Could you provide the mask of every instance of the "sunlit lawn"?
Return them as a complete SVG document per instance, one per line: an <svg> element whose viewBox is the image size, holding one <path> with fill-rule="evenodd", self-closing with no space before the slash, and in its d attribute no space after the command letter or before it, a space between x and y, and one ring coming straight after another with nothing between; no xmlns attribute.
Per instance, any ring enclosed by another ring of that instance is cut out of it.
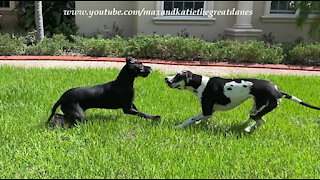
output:
<svg viewBox="0 0 320 180"><path fill-rule="evenodd" d="M216 112L210 120L208 125L194 125L188 128L175 131L174 126L197 114L201 111L197 97L190 92L168 88L164 81L166 74L154 70L148 78L136 78L135 86L136 92L135 103L138 109L149 114L162 115L162 121L154 122L134 116L123 114L122 110L109 110L91 109L86 112L86 122L72 128L49 128L45 124L53 105L59 98L64 91L73 87L88 86L104 83L115 79L121 69L56 69L0 67L0 178L320 178L320 158L319 154L320 144L320 112L300 105L289 100L283 99L280 106L275 110L265 116L267 123L255 133L245 136L241 131L242 122L246 120L252 105L252 99L232 110L225 112ZM282 91L296 96L310 104L320 106L320 77L260 75L253 77L273 81Z"/></svg>

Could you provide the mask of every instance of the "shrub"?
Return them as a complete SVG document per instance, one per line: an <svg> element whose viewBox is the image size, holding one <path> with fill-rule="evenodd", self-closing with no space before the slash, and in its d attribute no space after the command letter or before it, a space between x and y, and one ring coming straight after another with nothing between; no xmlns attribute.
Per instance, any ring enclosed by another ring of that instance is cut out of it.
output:
<svg viewBox="0 0 320 180"><path fill-rule="evenodd" d="M196 38L189 38L175 37L169 40L168 49L170 50L172 57L171 56L172 59L183 60L187 60L191 61L196 60L201 60L206 59L205 54L203 54L203 50L205 46L205 42L203 40Z"/></svg>
<svg viewBox="0 0 320 180"><path fill-rule="evenodd" d="M61 34L57 34L50 38L45 37L42 42L39 43L34 45L28 46L26 50L26 54L29 55L65 55L68 51L69 53L71 45L70 43L66 38L65 36Z"/></svg>
<svg viewBox="0 0 320 180"><path fill-rule="evenodd" d="M54 35L52 38L45 37L41 43L35 44L35 32L29 32L27 36L17 37L13 35L7 34L0 35L0 55L63 55L72 53L72 55L102 56L117 57L132 56L136 58L145 58L169 60L203 61L218 62L224 61L231 62L264 63L278 63L308 65L320 65L320 44L309 44L298 42L291 43L273 44L266 43L262 41L249 41L242 43L230 40L225 40L214 42L206 42L198 38L190 38L174 37L167 35L163 36L157 35L138 35L127 40L119 36L109 39L105 39L100 36L96 38L88 38L72 35L70 43L63 34Z"/></svg>
<svg viewBox="0 0 320 180"><path fill-rule="evenodd" d="M212 43L207 43L205 51L205 56L208 61L216 62L227 61L231 59L233 55L231 53L232 49L242 44L238 43L240 42L228 40L223 40L225 41L220 41Z"/></svg>
<svg viewBox="0 0 320 180"><path fill-rule="evenodd" d="M74 47L78 53L84 54L90 56L124 56L126 52L128 42L124 39L118 36L112 39L92 38L89 39L87 38L72 36L73 40L75 41L75 45Z"/></svg>
<svg viewBox="0 0 320 180"><path fill-rule="evenodd" d="M80 36L71 35L70 38L71 36L72 48L73 52L76 53L80 54L84 54L84 44L83 42L88 39Z"/></svg>
<svg viewBox="0 0 320 180"><path fill-rule="evenodd" d="M296 47L297 46L302 45L305 43L297 42L285 42L281 44L281 48L283 49L284 59L283 63L288 64L292 64L291 61L291 56L290 51Z"/></svg>
<svg viewBox="0 0 320 180"><path fill-rule="evenodd" d="M281 49L280 45L271 45L269 44L265 45L263 41L248 41L242 44L236 41L227 40L225 41L220 41L213 43L207 43L205 46L205 55L207 60L212 61L221 61L236 62L259 63L279 63L283 61L282 49Z"/></svg>
<svg viewBox="0 0 320 180"><path fill-rule="evenodd" d="M127 54L134 57L141 58L146 58L165 59L172 59L175 55L173 51L172 50L172 45L173 37L169 36L149 35L137 35L129 40L128 43L129 47L128 48Z"/></svg>
<svg viewBox="0 0 320 180"><path fill-rule="evenodd" d="M26 45L26 38L22 37L16 37L12 35L8 34L0 34L0 55L20 55L24 54L24 50Z"/></svg>
<svg viewBox="0 0 320 180"><path fill-rule="evenodd" d="M263 41L248 41L243 44L240 44L236 46L235 47L234 45L229 54L230 56L228 60L232 62L238 62L257 63L279 63L283 61L283 52L280 46L281 45L271 45L269 44L265 45Z"/></svg>
<svg viewBox="0 0 320 180"><path fill-rule="evenodd" d="M196 60L205 61L210 61L214 62L219 61L242 62L247 62L254 63L252 62L265 63L279 63L283 61L282 49L279 44L271 45L269 44L265 45L263 41L249 41L243 44L239 42L229 40L212 43L203 41L203 40L196 38L188 38L154 35L139 35L129 40L128 55L138 58L155 58L166 59L185 60L192 61Z"/></svg>
<svg viewBox="0 0 320 180"><path fill-rule="evenodd" d="M282 63L284 59L283 50L281 47L281 44L275 44L273 45L267 44L265 48L261 50L264 52L262 57L261 58L261 63L266 63L277 64Z"/></svg>
<svg viewBox="0 0 320 180"><path fill-rule="evenodd" d="M209 61L213 62L218 61L222 61L224 60L220 54L222 51L217 48L215 43L205 43L204 46L203 51L202 49L201 54L204 58L203 62L204 61Z"/></svg>
<svg viewBox="0 0 320 180"><path fill-rule="evenodd" d="M291 59L290 63L294 64L305 65L320 65L320 44L312 44L308 45L299 45L294 48L290 51Z"/></svg>
<svg viewBox="0 0 320 180"><path fill-rule="evenodd" d="M204 59L202 50L205 46L205 41L195 38L191 38L173 37L169 36L149 35L139 35L129 40L128 55L138 58L174 59L179 60L199 60Z"/></svg>

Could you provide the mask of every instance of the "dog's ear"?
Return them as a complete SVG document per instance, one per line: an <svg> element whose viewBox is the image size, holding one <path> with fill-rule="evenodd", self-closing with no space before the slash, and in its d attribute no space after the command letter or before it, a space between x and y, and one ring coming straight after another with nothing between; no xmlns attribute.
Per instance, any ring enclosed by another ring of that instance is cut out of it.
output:
<svg viewBox="0 0 320 180"><path fill-rule="evenodd" d="M126 59L126 63L129 63L134 60L133 59L132 57L127 57Z"/></svg>
<svg viewBox="0 0 320 180"><path fill-rule="evenodd" d="M192 73L188 71L186 71L186 82L189 83L192 79Z"/></svg>

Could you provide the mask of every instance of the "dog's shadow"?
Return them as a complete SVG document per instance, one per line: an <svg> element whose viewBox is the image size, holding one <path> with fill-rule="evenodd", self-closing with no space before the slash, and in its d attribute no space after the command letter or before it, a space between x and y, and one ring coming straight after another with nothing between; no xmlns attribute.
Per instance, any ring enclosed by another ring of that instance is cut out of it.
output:
<svg viewBox="0 0 320 180"><path fill-rule="evenodd" d="M89 114L80 122L76 125L70 123L66 121L63 123L56 118L53 118L53 122L49 123L46 123L46 127L51 129L55 129L60 127L67 128L72 128L78 125L85 125L95 123L105 123L114 122L123 117L123 115L121 114L107 114L95 113L97 114L92 113L90 114ZM162 121L158 120L150 120L150 123L151 121L153 125L160 125L158 124Z"/></svg>
<svg viewBox="0 0 320 180"><path fill-rule="evenodd" d="M78 125L85 125L98 122L103 123L113 122L121 118L122 115L118 114L111 114L109 115L105 114L101 114L97 113L99 114L90 114L85 117L82 121L75 125L76 124L71 124L67 121L60 118L56 117L53 118L50 123L46 123L46 127L51 129L55 129L60 127L67 128L72 128Z"/></svg>
<svg viewBox="0 0 320 180"><path fill-rule="evenodd" d="M249 133L243 130L249 125L246 123L241 123L227 124L229 125L211 123L207 122L209 123L202 123L198 125L193 126L192 128L193 128L197 131L205 131L210 134L212 134L216 136L221 135L225 136L234 135L238 138L241 138L249 135L253 133L254 132Z"/></svg>
<svg viewBox="0 0 320 180"><path fill-rule="evenodd" d="M104 123L113 122L123 117L134 117L139 118L141 119L150 121L153 125L159 124L161 121L161 119L151 120L152 119L147 119L139 117L133 115L117 114L108 114L110 115L102 114L91 114L85 117L87 118L84 119L84 123L95 122L99 122Z"/></svg>
<svg viewBox="0 0 320 180"><path fill-rule="evenodd" d="M86 123L97 122L105 123L109 122L113 122L122 117L122 115L118 114L101 114L97 113L99 114L91 114L87 115L83 121L83 123L84 123L88 124Z"/></svg>

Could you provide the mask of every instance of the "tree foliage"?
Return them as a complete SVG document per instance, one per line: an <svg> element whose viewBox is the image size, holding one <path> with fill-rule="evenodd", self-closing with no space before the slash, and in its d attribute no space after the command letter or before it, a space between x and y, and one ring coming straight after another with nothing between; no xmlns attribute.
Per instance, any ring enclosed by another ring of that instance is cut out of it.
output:
<svg viewBox="0 0 320 180"><path fill-rule="evenodd" d="M75 10L75 1L42 1L43 11L43 16L44 30L47 36L51 37L53 34L57 34L62 33L68 37L72 34L76 34L78 29L75 23L75 16L68 16L64 15L63 10ZM19 9L21 13L20 17L23 25L23 28L27 30L34 29L35 27L35 14L34 1L19 1L20 6Z"/></svg>
<svg viewBox="0 0 320 180"><path fill-rule="evenodd" d="M303 25L310 19L310 15L311 15L315 16L311 18L311 22L309 31L308 32L309 37L314 38L318 40L320 40L320 1L297 1L296 4L296 10L299 11L299 16L298 14L297 23L298 29L302 29Z"/></svg>

